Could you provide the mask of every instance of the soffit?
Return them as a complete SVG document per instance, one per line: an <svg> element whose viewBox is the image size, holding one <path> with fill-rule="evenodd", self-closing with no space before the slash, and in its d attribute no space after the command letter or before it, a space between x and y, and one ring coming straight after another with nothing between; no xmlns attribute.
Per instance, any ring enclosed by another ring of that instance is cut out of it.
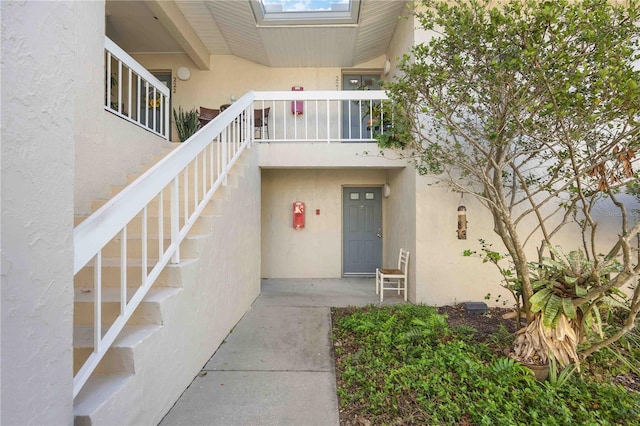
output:
<svg viewBox="0 0 640 426"><path fill-rule="evenodd" d="M182 48L166 29L155 17L148 7L141 1L111 1L105 1L105 34L123 49L129 53L170 53L185 52Z"/></svg>
<svg viewBox="0 0 640 426"><path fill-rule="evenodd" d="M211 55L232 55L271 67L351 67L378 57L386 52L400 16L407 2L400 0L362 0L358 25L337 26L292 26L258 27L249 0L175 0L176 4ZM111 8L111 15L107 20L112 33L118 34L118 39L111 37L129 53L184 52L167 32L163 32L160 23L153 19L153 15L143 2L135 1L124 2L107 0L107 14ZM133 12L127 14L127 7Z"/></svg>

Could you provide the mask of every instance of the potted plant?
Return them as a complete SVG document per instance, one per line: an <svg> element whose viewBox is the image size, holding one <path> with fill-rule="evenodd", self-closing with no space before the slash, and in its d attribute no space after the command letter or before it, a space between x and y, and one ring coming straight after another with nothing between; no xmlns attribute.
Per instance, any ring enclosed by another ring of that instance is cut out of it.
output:
<svg viewBox="0 0 640 426"><path fill-rule="evenodd" d="M173 111L174 119L177 129L180 141L183 142L193 135L198 129L199 125L198 115L198 111L194 108L190 110L183 110L180 106L177 111L174 107Z"/></svg>

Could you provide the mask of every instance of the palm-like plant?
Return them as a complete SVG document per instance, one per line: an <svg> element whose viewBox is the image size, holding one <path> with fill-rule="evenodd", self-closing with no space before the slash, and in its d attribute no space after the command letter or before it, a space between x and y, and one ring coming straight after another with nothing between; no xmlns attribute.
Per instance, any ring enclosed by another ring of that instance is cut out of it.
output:
<svg viewBox="0 0 640 426"><path fill-rule="evenodd" d="M183 107L178 107L178 110L174 109L173 111L174 119L178 132L179 138L181 142L185 141L198 130L199 125L198 114L197 110L195 108L188 111L181 108Z"/></svg>

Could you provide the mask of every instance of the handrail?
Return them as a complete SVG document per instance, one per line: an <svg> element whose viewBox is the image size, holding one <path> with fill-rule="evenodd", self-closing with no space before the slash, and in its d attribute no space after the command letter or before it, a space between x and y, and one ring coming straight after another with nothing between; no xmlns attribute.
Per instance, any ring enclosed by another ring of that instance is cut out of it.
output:
<svg viewBox="0 0 640 426"><path fill-rule="evenodd" d="M270 108L269 121L269 137L267 142L325 142L329 143L354 142L375 142L377 135L389 130L392 122L390 101L385 91L379 90L355 90L353 91L268 91L256 92L255 107L261 109Z"/></svg>
<svg viewBox="0 0 640 426"><path fill-rule="evenodd" d="M215 193L221 185L225 185L229 171L244 149L251 143L253 114L252 108L254 95L251 91L239 100L119 193L74 229L74 275L93 260L94 276L94 350L74 378L74 397L77 395L163 269L169 262L180 263L180 244ZM121 247L120 256L120 314L104 334L102 328L101 300L102 290L102 250L116 237L120 238ZM142 231L141 283L132 296L128 299L127 254L127 227L137 217L144 223ZM159 247L157 260L149 257L146 241L149 234L147 220L154 201L158 204L158 224L157 231ZM170 224L169 246L164 247L164 224L165 215ZM170 206L170 213L164 213L165 195Z"/></svg>
<svg viewBox="0 0 640 426"><path fill-rule="evenodd" d="M131 122L168 140L170 125L170 89L147 70L109 38L105 36L105 109Z"/></svg>

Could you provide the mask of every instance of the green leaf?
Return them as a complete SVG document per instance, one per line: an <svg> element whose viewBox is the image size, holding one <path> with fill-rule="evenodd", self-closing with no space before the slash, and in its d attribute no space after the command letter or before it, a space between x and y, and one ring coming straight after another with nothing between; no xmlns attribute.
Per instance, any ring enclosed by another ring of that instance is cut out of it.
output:
<svg viewBox="0 0 640 426"><path fill-rule="evenodd" d="M537 312L542 310L546 304L548 298L552 291L551 289L545 288L535 293L529 300L531 308L531 312Z"/></svg>
<svg viewBox="0 0 640 426"><path fill-rule="evenodd" d="M532 282L532 288L535 290L537 290L549 284L549 281L547 280L537 280Z"/></svg>
<svg viewBox="0 0 640 426"><path fill-rule="evenodd" d="M578 297L582 297L586 296L588 292L587 289L584 288L577 285L576 284L575 291L575 292Z"/></svg>
<svg viewBox="0 0 640 426"><path fill-rule="evenodd" d="M562 299L558 296L554 294L551 294L544 308L543 317L543 324L548 327L552 327L555 322L557 321L556 318L561 312L560 310L562 305Z"/></svg>
<svg viewBox="0 0 640 426"><path fill-rule="evenodd" d="M562 298L562 309L565 314L568 318L575 319L577 315L575 308L575 307L571 298Z"/></svg>

